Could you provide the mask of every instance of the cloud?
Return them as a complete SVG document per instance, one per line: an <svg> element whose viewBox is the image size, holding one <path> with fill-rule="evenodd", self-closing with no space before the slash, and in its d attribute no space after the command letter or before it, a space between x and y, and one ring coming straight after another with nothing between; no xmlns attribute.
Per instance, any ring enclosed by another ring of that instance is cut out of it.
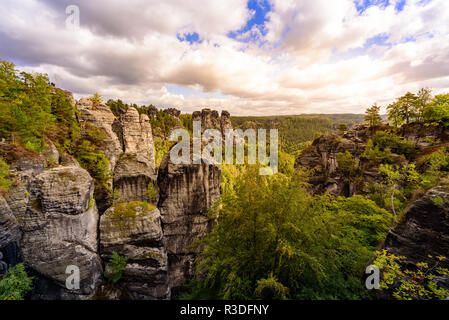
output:
<svg viewBox="0 0 449 320"><path fill-rule="evenodd" d="M402 1L371 1L369 6L363 1L293 0L246 1L236 0L181 1L177 0L157 1L133 0L125 2L117 0L77 1L80 11L81 28L75 32L65 29L66 7L74 1L26 0L3 0L0 5L3 14L0 23L0 58L12 60L23 70L47 73L57 85L74 92L77 98L99 92L107 98L119 98L128 102L178 108L188 113L203 107L227 109L236 115L253 115L346 112L364 113L365 108L376 102L385 106L397 96L427 86L434 88L437 93L449 90L449 2L442 0L425 1L407 0L404 6ZM168 90L174 86L182 86L197 94L186 95Z"/></svg>

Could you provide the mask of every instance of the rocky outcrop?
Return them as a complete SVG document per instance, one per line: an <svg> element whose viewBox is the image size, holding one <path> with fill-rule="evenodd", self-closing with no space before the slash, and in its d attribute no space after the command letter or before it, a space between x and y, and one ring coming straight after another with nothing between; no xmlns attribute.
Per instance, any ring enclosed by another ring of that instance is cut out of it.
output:
<svg viewBox="0 0 449 320"><path fill-rule="evenodd" d="M149 200L146 191L149 183L154 182L156 178L155 173L156 169L155 158L155 153L151 125L148 116L143 114L141 116L134 107L130 107L127 111L120 119L121 134L120 139L123 144L123 153L121 154L114 170L114 189L120 193L120 200L124 202L135 201L145 201Z"/></svg>
<svg viewBox="0 0 449 320"><path fill-rule="evenodd" d="M80 114L80 124L83 129L88 130L88 126L83 126L83 122L102 130L106 137L102 149L110 163L110 168L114 175L112 186L119 194L120 201L147 201L146 191L149 183L156 181L155 173L156 169L155 160L155 154L151 124L147 115L139 113L134 107L130 107L120 115L118 120L107 105L101 104L95 105L90 98L83 98L78 102L76 106ZM103 201L100 201L99 205L102 212L108 208L103 205Z"/></svg>
<svg viewBox="0 0 449 320"><path fill-rule="evenodd" d="M3 261L8 267L13 266L17 263L19 258L18 253L18 243L21 237L21 233L17 221L4 197L0 195L0 252L2 257L0 260L0 265Z"/></svg>
<svg viewBox="0 0 449 320"><path fill-rule="evenodd" d="M215 129L220 130L224 137L225 129L233 129L233 127L230 118L230 114L226 111L222 111L221 117L218 112L219 111L208 109L202 109L202 111L193 112L192 117L192 121L200 121L201 123L202 132L208 129Z"/></svg>
<svg viewBox="0 0 449 320"><path fill-rule="evenodd" d="M18 223L22 234L20 245L24 262L37 276L35 287L34 297L44 299L86 299L93 295L101 279L102 271L101 261L98 254L97 239L98 212L93 199L94 184L92 179L86 171L78 167L59 167L47 170L35 176L21 177L20 183L10 189L8 197L8 204ZM72 265L79 268L81 276L79 290L66 290L67 267Z"/></svg>
<svg viewBox="0 0 449 320"><path fill-rule="evenodd" d="M161 218L159 210L152 205L140 202L119 203L106 211L101 218L100 228L101 236L100 240L101 254L104 261L109 261L114 251L128 259L120 284L133 299L168 299L170 295L168 284L168 266L167 255L163 245L163 236L161 224ZM106 274L111 266L106 263Z"/></svg>
<svg viewBox="0 0 449 320"><path fill-rule="evenodd" d="M342 136L335 134L326 134L314 140L311 146L307 147L296 160L295 167L299 166L312 169L313 172L309 182L312 186L313 193L321 193L328 191L336 195L350 195L354 188L346 182L346 175L338 169L337 154L348 151L360 162L360 155L364 152L369 135L363 127L359 127L359 130L354 130L346 133Z"/></svg>
<svg viewBox="0 0 449 320"><path fill-rule="evenodd" d="M191 245L195 239L204 237L211 231L214 221L207 216L208 210L219 197L220 193L219 186L220 186L221 170L220 166L203 164L197 165L177 165L170 163L168 153L164 158L159 170L158 181L160 196L158 207L161 212L165 247L167 251L169 263L169 279L172 296L177 296L187 282L192 277L194 260L196 251Z"/></svg>
<svg viewBox="0 0 449 320"><path fill-rule="evenodd" d="M110 169L113 170L117 161L119 156L123 151L121 143L113 128L116 128L117 120L109 107L102 103L98 104L94 104L90 98L82 98L77 102L76 107L79 113L79 121L82 132L85 135L90 125L100 129L105 135L103 150L110 163Z"/></svg>
<svg viewBox="0 0 449 320"><path fill-rule="evenodd" d="M314 194L319 194L327 192L336 196L351 196L355 194L368 194L365 181L377 181L381 178L378 171L379 164L373 164L365 161L360 157L366 148L368 140L378 131L384 131L392 129L386 125L381 125L373 128L363 125L357 125L353 129L340 133L332 133L323 135L314 140L312 144L301 152L295 163L295 167L301 167L310 170L309 181L311 185L311 192ZM359 179L355 180L349 180L348 173L340 168L337 159L337 154L349 152L355 160L359 174ZM393 161L399 165L405 165L403 157L398 156L394 156Z"/></svg>
<svg viewBox="0 0 449 320"><path fill-rule="evenodd" d="M434 142L438 140L445 141L449 141L449 129L441 125L424 125L421 123L412 123L403 125L401 129L401 134L409 141L414 141L418 148L423 148L431 146Z"/></svg>
<svg viewBox="0 0 449 320"><path fill-rule="evenodd" d="M389 231L384 244L385 249L398 256L405 256L407 260L406 263L410 266L415 266L419 262L429 262L433 259L429 255L433 257L442 256L449 257L449 188L445 187L437 187L427 192L427 194L417 201L407 210L404 220L395 227ZM449 268L449 259L440 263L442 267Z"/></svg>

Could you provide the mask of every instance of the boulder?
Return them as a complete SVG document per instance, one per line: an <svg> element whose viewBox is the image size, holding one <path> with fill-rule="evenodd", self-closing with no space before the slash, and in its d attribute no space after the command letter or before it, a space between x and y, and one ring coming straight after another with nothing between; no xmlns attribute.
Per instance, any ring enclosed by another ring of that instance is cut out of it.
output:
<svg viewBox="0 0 449 320"><path fill-rule="evenodd" d="M102 270L101 262L98 253L97 238L98 213L93 197L94 183L88 172L77 166L55 168L45 171L31 179L28 183L19 183L10 189L9 205L17 220L23 235L20 241L20 246L25 264L37 275L36 287L32 297L40 299L89 299L95 292L96 288L101 280ZM67 276L66 271L68 266L75 266L79 268L81 277L79 290L67 290L66 285Z"/></svg>
<svg viewBox="0 0 449 320"><path fill-rule="evenodd" d="M117 204L107 210L101 218L100 227L100 237L101 255L106 263L107 273L111 266L108 262L114 252L128 259L123 275L119 283L133 299L169 299L170 295L167 272L168 268L167 255L163 245L163 237L160 212L155 206L144 202L131 202Z"/></svg>
<svg viewBox="0 0 449 320"><path fill-rule="evenodd" d="M449 188L445 187L438 187L429 190L425 196L415 202L407 211L403 222L390 230L386 238L384 245L385 249L398 256L405 256L407 259L406 264L416 265L419 262L429 262L433 259L428 257L430 255L434 257L441 256L445 256L449 258ZM441 266L449 269L449 260L441 262Z"/></svg>

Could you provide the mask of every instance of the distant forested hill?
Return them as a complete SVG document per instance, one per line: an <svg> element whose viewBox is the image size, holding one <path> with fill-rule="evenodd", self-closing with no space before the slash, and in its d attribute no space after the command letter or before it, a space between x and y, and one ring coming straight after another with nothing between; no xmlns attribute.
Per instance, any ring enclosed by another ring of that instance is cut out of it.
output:
<svg viewBox="0 0 449 320"><path fill-rule="evenodd" d="M255 116L240 117L230 117L234 128L262 128L269 129L274 128L279 129L280 146L282 150L289 153L293 153L303 148L305 143L314 139L317 134L328 132L337 129L338 125L343 123L350 127L356 124L363 122L364 118L364 114L309 114L305 115L279 116L253 117Z"/></svg>

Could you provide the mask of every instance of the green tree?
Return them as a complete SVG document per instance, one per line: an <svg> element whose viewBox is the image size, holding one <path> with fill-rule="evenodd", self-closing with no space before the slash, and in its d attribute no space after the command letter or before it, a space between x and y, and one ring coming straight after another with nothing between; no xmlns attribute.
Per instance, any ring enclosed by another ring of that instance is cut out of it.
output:
<svg viewBox="0 0 449 320"><path fill-rule="evenodd" d="M376 104L366 110L365 122L366 121L369 125L370 127L374 127L380 124L382 120L380 114L380 107Z"/></svg>
<svg viewBox="0 0 449 320"><path fill-rule="evenodd" d="M360 277L371 254L390 226L391 214L377 207L375 203L362 197L335 199L329 196L313 198L307 193L303 175L299 173L289 176L279 173L273 176L259 176L257 166L248 166L224 188L222 196L212 209L212 216L218 215L218 222L210 235L198 243L201 253L197 260L196 278L191 285L192 291L190 298L204 297L219 299L253 299L261 297L311 299L355 299L364 295Z"/></svg>
<svg viewBox="0 0 449 320"><path fill-rule="evenodd" d="M418 91L418 92L416 96L416 116L417 120L421 122L425 120L427 111L432 98L431 90L427 88L423 88Z"/></svg>
<svg viewBox="0 0 449 320"><path fill-rule="evenodd" d="M103 99L101 95L98 93L94 93L94 95L89 99L93 102L94 106L98 106L99 104L103 103Z"/></svg>
<svg viewBox="0 0 449 320"><path fill-rule="evenodd" d="M428 105L425 112L425 120L440 123L445 127L449 127L449 94L441 94L435 96Z"/></svg>
<svg viewBox="0 0 449 320"><path fill-rule="evenodd" d="M395 125L399 125L403 122L409 124L412 119L416 118L419 112L419 101L418 97L414 94L409 92L401 97L397 99L395 103L391 104L387 107L388 111L388 117L391 122Z"/></svg>

